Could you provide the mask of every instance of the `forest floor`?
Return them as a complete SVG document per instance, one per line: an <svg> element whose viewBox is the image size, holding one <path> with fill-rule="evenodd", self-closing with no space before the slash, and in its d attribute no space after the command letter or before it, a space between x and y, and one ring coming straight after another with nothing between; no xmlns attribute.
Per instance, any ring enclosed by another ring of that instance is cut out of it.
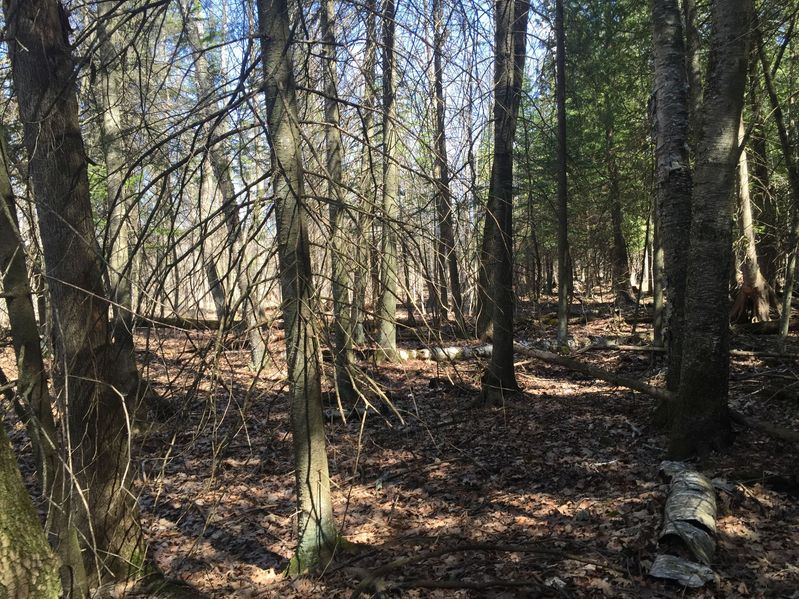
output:
<svg viewBox="0 0 799 599"><path fill-rule="evenodd" d="M213 335L152 329L139 337L140 359L158 392L180 407L177 413L137 435L135 455L142 513L152 556L168 575L187 581L210 598L351 597L365 576L374 582L362 596L403 597L799 597L799 479L797 447L741 428L729 453L710 455L694 465L707 476L729 482L728 491L719 492L718 547L713 568L719 580L696 592L646 575L656 552L667 488L657 471L665 455L666 438L653 424L653 399L556 366L522 360L517 369L521 391L498 408L475 408L482 366L479 360L445 363L413 361L390 365L360 364L394 406L393 410L373 389L364 392L377 410L345 406L345 420L328 392L328 438L336 520L347 540L367 546L336 561L322 577L290 580L280 575L294 549L294 477L280 333L273 335L274 368L253 382L246 349L227 343L218 353ZM799 362L737 355L732 364L731 404L742 412L799 431ZM577 359L655 384L663 384L663 356L652 352L596 349L581 352ZM627 344L642 343L649 333L645 324L632 339L631 327L604 305L591 305L596 319L570 328L577 341L618 338ZM554 338L552 317L539 318L526 307L519 312L517 339L534 342ZM735 337L733 347L752 350L773 349L774 337ZM404 347L421 347L409 329L402 337ZM470 345L470 341L444 341L444 345ZM13 439L25 442L19 425ZM796 338L788 350L797 351Z"/></svg>

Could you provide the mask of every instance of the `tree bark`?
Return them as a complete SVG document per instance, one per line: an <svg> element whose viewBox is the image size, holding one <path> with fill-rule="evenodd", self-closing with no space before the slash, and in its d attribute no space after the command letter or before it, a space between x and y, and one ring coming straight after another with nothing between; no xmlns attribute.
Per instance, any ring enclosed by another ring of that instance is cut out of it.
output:
<svg viewBox="0 0 799 599"><path fill-rule="evenodd" d="M685 42L684 46L685 50L684 60L687 76L688 94L689 130L690 148L693 153L701 128L701 114L703 93L700 54L701 42L697 25L698 21L696 0L682 0L682 5L684 22Z"/></svg>
<svg viewBox="0 0 799 599"><path fill-rule="evenodd" d="M691 242L686 284L685 313L685 330L692 333L684 339L680 381L670 439L670 451L677 459L725 447L732 441L728 402L729 362L729 298L727 285L731 264L733 202L738 151L738 134L746 80L749 32L753 7L752 0L717 0L712 9L713 35L709 71L702 112L703 132L698 145L692 202Z"/></svg>
<svg viewBox="0 0 799 599"><path fill-rule="evenodd" d="M336 392L342 401L352 401L355 397L351 369L352 353L352 332L350 323L351 309L348 297L350 287L346 259L352 249L346 238L346 202L342 184L342 144L337 86L338 82L336 59L336 45L335 16L333 0L324 0L321 10L320 19L321 28L325 100L326 165L328 178L331 251L332 289L334 309L333 335L334 339Z"/></svg>
<svg viewBox="0 0 799 599"><path fill-rule="evenodd" d="M261 298L258 297L256 262L251 250L239 214L239 205L231 172L230 161L222 144L210 144L208 148L208 156L211 168L206 174L207 178L206 184L211 194L218 187L222 200L222 213L225 221L226 235L225 243L227 251L231 257L230 266L241 300L244 304L243 317L247 325L254 371L259 372L263 367L267 354L266 339L261 327L264 316L259 307ZM225 119L214 114L218 111L212 66L207 55L207 50L202 47L202 32L186 0L181 0L181 9L183 13L187 39L194 54L194 64L201 111L205 118L205 129L209 138L216 132L224 135L228 129ZM220 276L216 273L219 285L211 285L216 291L214 298L219 312L218 302L225 300ZM209 271L209 282L215 275Z"/></svg>
<svg viewBox="0 0 799 599"><path fill-rule="evenodd" d="M397 162L398 137L396 130L397 111L395 102L396 90L395 23L396 7L395 0L384 0L382 17L383 25L383 139L384 148L382 214L381 265L380 271L381 290L377 312L379 330L378 343L383 353L383 359L393 361L397 359L396 330L396 310L398 299L397 227L399 212L399 174Z"/></svg>
<svg viewBox="0 0 799 599"><path fill-rule="evenodd" d="M668 356L667 389L675 392L679 385L683 345L685 281L690 240L692 179L688 152L689 132L688 81L686 71L686 57L679 9L676 0L653 0L651 5L654 41L655 67L655 96L656 140L658 232L664 259L665 288L669 298L666 316Z"/></svg>
<svg viewBox="0 0 799 599"><path fill-rule="evenodd" d="M4 428L0 425L0 597L24 599L58 599L61 588L58 571L58 562L49 545L36 512L23 482L12 447Z"/></svg>
<svg viewBox="0 0 799 599"><path fill-rule="evenodd" d="M292 572L315 570L325 566L332 555L337 539L332 508L322 406L318 339L315 330L310 249L306 225L307 209L304 203L304 176L295 82L290 56L289 11L286 0L258 0L258 12L269 138L275 165L273 179L284 322L291 401L291 414L298 510L298 548L290 568Z"/></svg>
<svg viewBox="0 0 799 599"><path fill-rule="evenodd" d="M760 31L756 29L755 34L758 53L777 131L786 168L788 172L789 185L791 192L791 222L788 238L788 257L785 277L780 324L780 349L782 350L788 331L791 312L793 289L795 284L799 238L799 165L794 156L794 149L791 144L781 104L777 95L770 68L763 43Z"/></svg>
<svg viewBox="0 0 799 599"><path fill-rule="evenodd" d="M449 287L451 291L456 322L462 333L465 329L462 293L454 234L452 196L450 188L450 178L446 144L444 88L442 58L444 41L446 33L443 17L442 0L433 0L433 68L434 88L435 142L434 177L436 181L436 202L438 218L439 233L444 261L449 278Z"/></svg>
<svg viewBox="0 0 799 599"><path fill-rule="evenodd" d="M361 117L363 140L359 189L361 197L356 226L356 232L358 243L356 250L356 264L353 277L353 297L351 321L353 330L353 342L360 344L366 341L364 322L366 314L366 300L368 283L371 275L372 240L372 228L376 206L377 180L375 174L377 170L373 157L372 142L376 138L374 127L377 34L376 25L376 17L377 7L376 0L365 0L365 28L366 34L362 72L364 76L364 88Z"/></svg>
<svg viewBox="0 0 799 599"><path fill-rule="evenodd" d="M56 384L66 416L72 445L69 449L80 488L85 489L85 511L74 502L78 526L81 531L86 564L93 583L125 581L142 570L145 555L136 502L131 490L128 444L130 422L125 399L133 392L119 376L118 367L121 352L128 351L112 342L108 316L108 306L102 281L102 262L98 254L89 194L86 156L80 131L74 78L76 71L61 7L56 0L5 0L10 59L29 160L29 175L38 214L54 316L53 334L58 368Z"/></svg>
<svg viewBox="0 0 799 599"><path fill-rule="evenodd" d="M520 104L526 51L526 34L530 0L497 0L495 4L495 46L494 157L489 188L489 207L493 207L486 216L486 220L495 220L494 234L490 247L492 257L489 274L491 283L489 297L491 309L494 348L491 359L482 378L482 392L485 403L500 403L505 392L518 390L513 362L513 337L515 296L513 277L513 155L516 124Z"/></svg>
<svg viewBox="0 0 799 599"><path fill-rule="evenodd" d="M734 321L739 321L747 314L751 313L751 319L755 322L764 322L770 320L770 308L774 294L767 282L760 271L753 222L750 188L749 164L746 149L742 147L738 163L738 181L739 223L744 246L743 251L744 255L741 267L742 281L735 301L731 310L730 319ZM738 135L738 143L743 144L745 136L745 127L742 119L740 123Z"/></svg>
<svg viewBox="0 0 799 599"><path fill-rule="evenodd" d="M568 318L571 281L568 235L568 202L567 161L566 99L566 57L563 0L556 0L555 7L556 65L557 142L557 184L558 292L558 317L557 342L561 347L568 343Z"/></svg>
<svg viewBox="0 0 799 599"><path fill-rule="evenodd" d="M71 478L62 460L60 438L53 415L51 401L26 265L24 249L16 215L15 200L8 171L9 162L4 139L0 139L0 194L2 201L0 208L0 270L2 274L2 288L5 296L18 372L15 399L20 407L35 454L39 479L44 495L48 500L47 532L53 534L53 543L63 563L71 572L69 585L79 597L88 595L88 587L77 534L72 521L71 508Z"/></svg>

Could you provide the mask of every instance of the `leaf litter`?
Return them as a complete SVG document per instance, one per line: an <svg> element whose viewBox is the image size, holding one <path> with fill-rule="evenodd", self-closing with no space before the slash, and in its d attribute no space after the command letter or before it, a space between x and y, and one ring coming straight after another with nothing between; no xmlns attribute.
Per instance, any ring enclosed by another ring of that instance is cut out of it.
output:
<svg viewBox="0 0 799 599"><path fill-rule="evenodd" d="M712 565L718 581L695 591L646 575L655 558L667 486L657 475L667 440L652 423L653 402L649 398L555 366L533 362L517 367L520 392L494 408L475 407L483 367L478 359L453 364L416 361L379 366L361 364L364 370L386 393L402 419L370 396L375 409L344 405L346 421L331 416L326 426L336 519L345 538L364 547L335 561L324 576L289 580L281 574L294 548L294 479L282 347L278 334L271 341L274 364L253 383L245 352L231 336L218 356L206 350L216 342L209 333L154 331L137 339L143 372L162 397L171 398L170 417L143 430L133 439L143 526L153 559L168 575L192 583L204 596L249 598L352 597L362 584L363 596L442 597L716 597L799 597L799 519L796 448L751 430L738 430L735 445L727 455L711 455L693 464L697 470L728 485L718 492L718 548ZM799 430L799 405L794 390L776 394L769 374L799 379L795 362L734 357L730 404L751 415ZM606 369L662 384L663 360L658 354L611 351L582 351L579 358ZM578 337L605 336L615 328L622 335L625 327L612 317L572 328ZM24 431L6 410L29 484L35 483ZM528 317L516 335L529 339L551 337L551 325ZM2 348L3 369L13 373L13 358ZM339 412L334 398L327 389L328 414ZM744 339L748 349L762 340Z"/></svg>

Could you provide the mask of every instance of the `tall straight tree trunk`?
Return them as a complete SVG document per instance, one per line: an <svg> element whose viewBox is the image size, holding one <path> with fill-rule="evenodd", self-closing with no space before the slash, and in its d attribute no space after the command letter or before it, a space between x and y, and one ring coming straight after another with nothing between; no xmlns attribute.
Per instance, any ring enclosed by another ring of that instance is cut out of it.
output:
<svg viewBox="0 0 799 599"><path fill-rule="evenodd" d="M291 401L291 415L298 510L298 548L289 570L296 572L320 569L331 557L338 538L333 516L322 406L318 339L315 331L311 266L304 189L304 176L295 82L291 60L291 40L289 34L289 11L286 0L258 0L258 15L267 112L267 123L274 164L273 182L284 322Z"/></svg>
<svg viewBox="0 0 799 599"><path fill-rule="evenodd" d="M351 251L351 246L347 241L345 226L347 218L344 189L342 183L342 143L337 85L338 81L336 58L335 16L333 0L325 0L321 9L321 24L325 101L326 168L329 179L328 187L331 246L332 291L334 307L334 342L336 390L342 401L355 399L351 372L352 352L352 332L350 324L351 308L348 299L350 287L346 260Z"/></svg>
<svg viewBox="0 0 799 599"><path fill-rule="evenodd" d="M773 290L776 284L777 272L777 266L780 259L780 251L777 233L778 225L777 207L770 181L770 173L768 143L759 107L756 88L754 84L750 93L754 108L752 112L753 124L750 138L751 142L752 186L752 198L754 205L760 208L759 222L762 226L762 231L757 238L757 254L760 261L760 271Z"/></svg>
<svg viewBox="0 0 799 599"><path fill-rule="evenodd" d="M684 61L687 75L688 91L689 133L691 142L690 147L693 152L699 135L701 126L701 111L703 94L700 55L701 42L698 27L698 21L696 0L682 0L682 8L683 12L685 41L683 46L685 50Z"/></svg>
<svg viewBox="0 0 799 599"><path fill-rule="evenodd" d="M353 329L353 343L362 343L366 341L364 322L366 311L366 301L367 289L371 274L371 251L372 227L376 205L377 178L375 174L377 170L373 159L372 144L375 139L374 123L377 37L376 20L377 0L365 0L366 17L365 22L366 37L362 70L364 79L364 90L361 117L363 141L359 187L360 199L360 207L356 224L356 234L358 241L356 252L356 264L353 276L353 297L351 321Z"/></svg>
<svg viewBox="0 0 799 599"><path fill-rule="evenodd" d="M48 543L37 514L23 481L12 447L3 425L0 423L0 596L8 598L57 599L60 595L59 564Z"/></svg>
<svg viewBox="0 0 799 599"><path fill-rule="evenodd" d="M795 157L794 149L791 144L781 104L777 95L770 68L761 36L761 32L757 30L755 34L758 53L777 131L784 160L788 173L788 177L791 194L791 222L788 239L788 257L785 277L780 324L780 347L783 347L788 331L790 320L793 290L795 284L799 238L799 165Z"/></svg>
<svg viewBox="0 0 799 599"><path fill-rule="evenodd" d="M29 178L37 208L54 315L53 333L58 369L56 387L64 403L71 445L70 450L79 487L85 490L86 507L74 505L81 534L86 564L94 583L127 580L142 570L145 553L135 498L131 491L132 470L129 466L129 422L125 405L127 396L136 389L126 388L117 371L122 349L112 342L102 278L102 262L98 254L88 186L87 162L80 129L74 78L76 70L60 3L54 0L6 0L4 5L9 39L9 53L29 160Z"/></svg>
<svg viewBox="0 0 799 599"><path fill-rule="evenodd" d="M76 596L88 596L86 575L77 534L71 514L72 491L71 476L62 460L60 438L53 415L37 323L35 315L22 238L19 230L14 196L8 170L9 161L4 138L0 141L0 269L17 368L17 392L14 399L20 407L35 454L39 479L44 495L48 500L47 531L51 536L62 563L71 571L69 586L74 588Z"/></svg>
<svg viewBox="0 0 799 599"><path fill-rule="evenodd" d="M676 0L653 0L651 5L654 40L655 68L655 89L656 147L658 231L664 259L665 284L668 301L666 316L668 359L667 388L675 392L679 386L683 344L685 284L690 240L692 179L688 148L689 123L688 84L686 69L686 56L679 8Z"/></svg>
<svg viewBox="0 0 799 599"><path fill-rule="evenodd" d="M518 390L513 361L514 290L513 277L513 155L516 124L520 104L526 51L526 38L529 9L529 0L496 0L494 8L495 25L494 116L494 157L489 188L489 205L494 210L486 215L486 219L496 219L496 226L490 248L492 258L489 271L491 284L489 299L492 306L493 349L491 359L482 378L483 400L487 403L500 403L505 392Z"/></svg>
<svg viewBox="0 0 799 599"><path fill-rule="evenodd" d="M758 259L752 212L752 203L750 193L749 163L746 149L742 147L738 163L738 183L739 221L744 253L741 269L742 281L737 297L731 310L731 320L739 320L750 306L754 322L764 322L770 320L770 309L773 292L760 271ZM741 119L738 136L739 143L744 143L745 129L743 119Z"/></svg>
<svg viewBox="0 0 799 599"><path fill-rule="evenodd" d="M606 138L606 163L611 210L611 221L613 237L611 273L612 285L618 303L623 304L633 299L630 278L629 258L627 245L623 232L623 216L621 202L620 176L615 154L614 139L614 129L609 105L607 109Z"/></svg>
<svg viewBox="0 0 799 599"><path fill-rule="evenodd" d="M435 146L434 177L436 181L436 198L438 217L439 233L449 279L449 287L451 291L456 321L461 332L465 330L462 293L459 269L454 236L452 196L450 188L450 177L447 155L445 123L445 111L442 56L444 40L446 33L443 18L442 0L433 0L433 70L435 99L434 103L435 121Z"/></svg>
<svg viewBox="0 0 799 599"><path fill-rule="evenodd" d="M732 439L728 406L729 362L729 298L727 286L732 259L732 222L738 151L738 134L746 81L749 31L751 24L753 0L717 0L712 7L713 33L707 85L705 89L702 114L703 132L698 144L692 201L691 243L686 285L685 310L685 330L692 333L684 338L680 381L670 439L670 453L679 458L726 447Z"/></svg>
<svg viewBox="0 0 799 599"><path fill-rule="evenodd" d="M217 143L208 145L208 156L211 168L207 175L207 185L211 190L218 188L222 201L222 211L225 223L227 253L231 256L230 265L244 308L243 315L248 331L254 370L259 371L263 368L267 352L265 335L261 327L266 316L260 309L261 298L257 294L257 261L251 249L255 244L248 244L239 213L239 206L230 166L230 158L226 153L223 144ZM209 138L214 134L223 135L228 131L227 120L218 115L217 89L213 81L213 70L202 42L203 34L187 0L181 0L181 10L183 14L187 40L194 54L194 65L201 110L205 120L205 129ZM221 300L221 282L214 302Z"/></svg>
<svg viewBox="0 0 799 599"><path fill-rule="evenodd" d="M566 123L566 72L564 13L563 0L556 0L555 7L556 65L557 142L557 168L558 270L558 319L557 340L558 346L566 346L568 341L569 300L571 283L571 274L568 238L567 136Z"/></svg>
<svg viewBox="0 0 799 599"><path fill-rule="evenodd" d="M395 102L396 90L395 33L395 21L396 9L395 0L384 0L383 9L383 141L384 147L382 215L381 266L380 272L381 282L381 290L377 312L379 331L378 343L382 358L391 361L398 359L396 340L396 309L398 298L397 236L399 189L399 174L397 162L397 153L398 139L396 128L397 111Z"/></svg>
<svg viewBox="0 0 799 599"><path fill-rule="evenodd" d="M660 229L660 216L657 209L657 196L653 204L651 218L653 225L652 262L653 323L653 345L660 347L664 347L664 287L663 283L664 275L664 255Z"/></svg>
<svg viewBox="0 0 799 599"><path fill-rule="evenodd" d="M134 256L132 250L134 199L127 188L128 184L125 178L127 168L124 119L125 112L123 79L124 73L123 51L118 25L111 2L98 5L97 29L99 48L98 91L96 95L101 113L101 137L106 169L106 186L108 209L107 268L114 321L112 336L119 349L120 361L119 367L130 380L130 386L136 388L137 392L131 396L131 413L135 415L139 408L140 380L135 358L133 330L133 276Z"/></svg>

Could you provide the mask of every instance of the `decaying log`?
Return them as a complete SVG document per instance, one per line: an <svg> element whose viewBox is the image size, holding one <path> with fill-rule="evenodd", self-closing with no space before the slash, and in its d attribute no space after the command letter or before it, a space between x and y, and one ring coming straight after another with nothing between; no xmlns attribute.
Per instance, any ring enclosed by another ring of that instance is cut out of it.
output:
<svg viewBox="0 0 799 599"><path fill-rule="evenodd" d="M651 576L674 580L686 586L697 588L715 580L716 576L709 566L715 552L715 539L717 510L714 486L705 476L688 468L683 462L662 462L660 469L671 481L664 512L663 527L657 540L663 551L656 557L649 571Z"/></svg>
<svg viewBox="0 0 799 599"><path fill-rule="evenodd" d="M669 401L673 399L672 395L665 389L650 385L636 379L631 379L573 359L550 352L529 348L517 343L513 346L517 353L526 357L558 365L616 385L638 391L654 398Z"/></svg>

